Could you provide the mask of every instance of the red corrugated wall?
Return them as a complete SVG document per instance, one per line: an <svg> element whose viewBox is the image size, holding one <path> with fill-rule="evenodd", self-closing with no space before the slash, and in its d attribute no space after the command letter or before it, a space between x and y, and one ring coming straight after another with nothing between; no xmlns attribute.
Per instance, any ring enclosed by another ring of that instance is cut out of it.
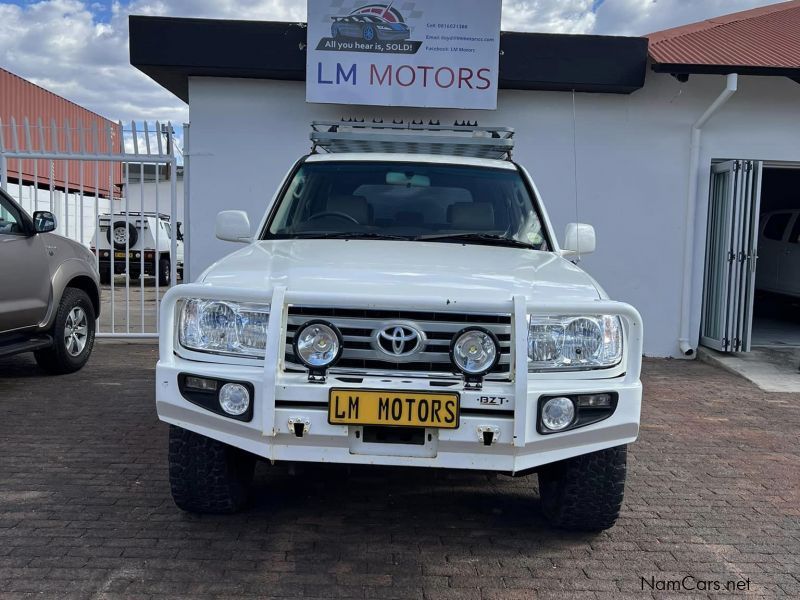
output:
<svg viewBox="0 0 800 600"><path fill-rule="evenodd" d="M58 147L62 152L66 148L67 132L63 125L68 119L73 153L81 148L77 129L80 123L86 132L84 142L87 150L100 152L121 151L122 135L119 125L5 70L0 69L0 116L4 143L7 150L14 150L14 145L11 118L16 119L16 128L20 150L26 145L23 119L27 118L30 125L31 143L35 151L41 150L41 138L38 124L41 119L46 150L52 150L52 120L56 121ZM39 186L48 186L50 178L50 160L22 160L8 159L8 179L15 180L21 177L24 182L32 183L34 179L34 162L38 163L36 168ZM58 160L53 162L53 180L57 188L78 192L81 182L81 171L79 162ZM108 197L110 186L119 186L122 182L122 166L118 163L103 162L97 165L100 195ZM83 163L83 179L84 189L87 194L93 194L95 186L95 161ZM91 132L93 125L98 128L98 149L94 148ZM112 136L110 149L106 131L110 125ZM115 197L120 192L116 188Z"/></svg>

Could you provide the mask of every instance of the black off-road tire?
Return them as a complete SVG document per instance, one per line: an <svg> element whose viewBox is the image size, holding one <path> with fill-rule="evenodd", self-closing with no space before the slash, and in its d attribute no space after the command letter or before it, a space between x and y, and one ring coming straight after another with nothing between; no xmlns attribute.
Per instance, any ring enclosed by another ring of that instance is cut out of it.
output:
<svg viewBox="0 0 800 600"><path fill-rule="evenodd" d="M91 355L95 339L96 317L93 304L86 292L80 289L67 287L64 292L57 310L53 327L50 333L54 341L52 347L37 351L33 354L39 366L50 374L66 374L78 371L85 365ZM86 316L86 326L87 330L85 345L82 351L74 357L69 353L65 344L65 329L69 313L76 307L82 309Z"/></svg>
<svg viewBox="0 0 800 600"><path fill-rule="evenodd" d="M170 260L166 258L161 258L159 262L158 282L160 287L166 287L170 285L171 279L171 269Z"/></svg>
<svg viewBox="0 0 800 600"><path fill-rule="evenodd" d="M136 244L138 240L138 232L134 223L127 223L124 221L117 221L107 230L107 239L109 243L113 245L115 249L120 250L132 249ZM128 239L127 245L124 243L118 243L114 241L113 232L119 227L126 227L128 231L127 235Z"/></svg>
<svg viewBox="0 0 800 600"><path fill-rule="evenodd" d="M620 446L568 459L545 467L538 474L541 503L543 512L553 525L563 529L579 531L600 531L613 527L618 517L623 499L626 474L627 446Z"/></svg>
<svg viewBox="0 0 800 600"><path fill-rule="evenodd" d="M205 514L230 514L239 511L247 502L254 471L256 457L249 453L199 434L171 425L169 437L169 473L172 496L176 505L184 511Z"/></svg>

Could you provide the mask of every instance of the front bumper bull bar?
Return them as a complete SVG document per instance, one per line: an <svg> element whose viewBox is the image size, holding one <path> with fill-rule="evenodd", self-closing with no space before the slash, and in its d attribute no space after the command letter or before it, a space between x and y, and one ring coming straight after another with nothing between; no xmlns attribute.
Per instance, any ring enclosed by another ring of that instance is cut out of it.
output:
<svg viewBox="0 0 800 600"><path fill-rule="evenodd" d="M524 296L515 296L500 305L458 300L458 313L504 312L513 316L511 380L486 380L481 390L465 390L463 382L450 376L453 387L433 387L448 377L418 377L357 374L361 381L352 384L352 374L329 373L326 384L309 383L306 374L284 371L285 336L288 306L371 308L390 307L395 310L443 310L444 302L373 296L366 298L345 294L305 294L276 287L268 300L263 293L190 284L173 287L164 297L160 318L161 336L156 395L158 413L161 420L219 440L274 461L302 461L476 469L515 473L574 456L632 442L638 435L641 400L642 321L638 312L627 304L603 300L542 305L529 303ZM328 391L334 387L424 391L459 391L462 414L458 430L429 430L428 442L418 448L386 444L369 444L353 435L359 427L328 424L327 411ZM621 367L600 371L528 374L527 357L527 315L619 314L624 328L624 352ZM176 306L181 297L271 304L265 361L236 359L186 352L177 347ZM536 432L537 403L540 396L615 392L619 397L615 414L600 422L567 432L545 435ZM184 399L178 387L179 374L250 382L255 389L253 421L236 421L210 412ZM493 443L485 446L482 431L493 431ZM295 435L301 422L302 438Z"/></svg>

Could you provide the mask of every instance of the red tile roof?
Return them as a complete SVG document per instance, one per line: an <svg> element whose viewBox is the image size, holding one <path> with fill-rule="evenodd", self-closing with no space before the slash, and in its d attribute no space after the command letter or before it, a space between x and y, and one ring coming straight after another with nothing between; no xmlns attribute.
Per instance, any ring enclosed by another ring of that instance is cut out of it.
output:
<svg viewBox="0 0 800 600"><path fill-rule="evenodd" d="M800 69L800 0L793 0L781 3L719 17L696 23L649 34L649 54L654 63L675 65L738 66L760 69Z"/></svg>

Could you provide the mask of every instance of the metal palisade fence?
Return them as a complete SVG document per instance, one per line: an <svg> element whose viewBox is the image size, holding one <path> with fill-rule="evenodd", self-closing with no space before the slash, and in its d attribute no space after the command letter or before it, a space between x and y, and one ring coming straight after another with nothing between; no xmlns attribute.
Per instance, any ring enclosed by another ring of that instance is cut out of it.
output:
<svg viewBox="0 0 800 600"><path fill-rule="evenodd" d="M122 122L85 125L68 122L43 124L41 119L32 125L27 118L18 121L13 118L6 122L0 121L0 186L28 212L49 211L56 215L58 234L83 244L94 254L101 281L101 312L98 322L98 337L152 338L158 335L159 307L163 294L183 276L183 233L179 222L178 189L179 168L173 127L168 123L131 122L126 128Z"/></svg>

